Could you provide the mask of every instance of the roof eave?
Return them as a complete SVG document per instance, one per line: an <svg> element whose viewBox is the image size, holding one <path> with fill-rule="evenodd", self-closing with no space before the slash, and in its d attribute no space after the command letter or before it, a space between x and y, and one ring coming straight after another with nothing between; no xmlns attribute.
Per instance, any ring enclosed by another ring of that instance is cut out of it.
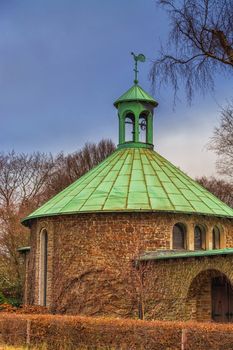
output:
<svg viewBox="0 0 233 350"><path fill-rule="evenodd" d="M156 100L151 100L136 98L131 98L133 99L129 99L119 100L115 101L113 105L117 108L119 107L117 106L121 103L128 102L134 102L132 101L141 102L148 103L154 106L155 107L159 106L158 105L158 102L154 101Z"/></svg>
<svg viewBox="0 0 233 350"><path fill-rule="evenodd" d="M161 256L159 252L160 251L150 252L147 253L143 256L139 257L138 261L145 261L143 262L150 261L164 260L173 259L179 259L198 258L202 258L218 256L233 255L233 248L228 248L224 249L208 250L194 251L190 251L178 252L180 253L172 252L170 254L168 250L166 253L161 253Z"/></svg>
<svg viewBox="0 0 233 350"><path fill-rule="evenodd" d="M211 213L191 212L185 212L172 210L142 209L128 209L122 210L112 209L112 210L80 211L69 212L63 213L52 213L40 215L30 216L25 218L21 220L21 223L25 226L30 226L30 221L36 219L58 216L71 215L88 214L92 214L99 213L97 214L114 213L143 213L141 212L150 213L160 213L179 214L196 215L200 216L215 217L229 219L233 219L233 216L220 214Z"/></svg>

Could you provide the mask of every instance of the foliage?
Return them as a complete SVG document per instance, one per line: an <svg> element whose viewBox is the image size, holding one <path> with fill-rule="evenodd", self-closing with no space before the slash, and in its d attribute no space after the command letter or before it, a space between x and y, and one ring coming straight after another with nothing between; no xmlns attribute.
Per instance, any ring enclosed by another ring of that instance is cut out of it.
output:
<svg viewBox="0 0 233 350"><path fill-rule="evenodd" d="M2 293L0 291L0 305L5 303L6 301L6 299Z"/></svg>
<svg viewBox="0 0 233 350"><path fill-rule="evenodd" d="M10 308L13 307L13 308L15 307L19 307L20 305L20 301L18 299L10 297L7 298L1 291L0 293L0 311L6 308L3 306L6 306Z"/></svg>
<svg viewBox="0 0 233 350"><path fill-rule="evenodd" d="M233 23L232 19L233 7L233 0L228 0L157 0L158 3L167 9L170 19L170 37L166 48L161 48L160 57L154 61L151 72L151 77L153 84L158 81L172 84L177 93L179 85L185 83L186 91L188 99L190 100L195 90L199 88L204 92L214 87L214 74L217 72L222 72L233 75Z"/></svg>

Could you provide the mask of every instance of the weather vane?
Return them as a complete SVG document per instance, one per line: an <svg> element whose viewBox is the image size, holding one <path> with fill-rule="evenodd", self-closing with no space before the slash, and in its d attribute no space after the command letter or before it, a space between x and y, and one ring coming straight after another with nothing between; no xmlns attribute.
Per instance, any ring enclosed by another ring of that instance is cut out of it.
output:
<svg viewBox="0 0 233 350"><path fill-rule="evenodd" d="M137 84L138 84L138 71L137 67L138 61L141 62L145 62L146 58L143 54L140 54L136 55L132 52L131 51L131 55L133 55L135 63L134 68L135 76L134 83Z"/></svg>

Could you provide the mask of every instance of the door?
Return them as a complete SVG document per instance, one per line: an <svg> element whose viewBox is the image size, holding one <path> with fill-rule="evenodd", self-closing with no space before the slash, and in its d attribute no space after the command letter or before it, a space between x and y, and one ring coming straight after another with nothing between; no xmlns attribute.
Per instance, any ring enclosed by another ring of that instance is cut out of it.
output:
<svg viewBox="0 0 233 350"><path fill-rule="evenodd" d="M233 322L233 293L232 288L230 284L224 276L220 277L214 278L212 280L212 319L216 322Z"/></svg>

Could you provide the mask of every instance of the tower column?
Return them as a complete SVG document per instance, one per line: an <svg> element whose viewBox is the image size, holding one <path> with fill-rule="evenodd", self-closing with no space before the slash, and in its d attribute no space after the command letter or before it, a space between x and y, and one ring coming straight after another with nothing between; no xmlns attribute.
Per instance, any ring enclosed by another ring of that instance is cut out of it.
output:
<svg viewBox="0 0 233 350"><path fill-rule="evenodd" d="M139 120L138 116L135 116L135 122L134 137L134 142L139 142Z"/></svg>
<svg viewBox="0 0 233 350"><path fill-rule="evenodd" d="M125 142L125 117L124 119L121 115L117 115L119 116L119 144L121 144Z"/></svg>
<svg viewBox="0 0 233 350"><path fill-rule="evenodd" d="M153 144L153 117L150 112L150 114L147 117L147 131L146 142L149 144Z"/></svg>

